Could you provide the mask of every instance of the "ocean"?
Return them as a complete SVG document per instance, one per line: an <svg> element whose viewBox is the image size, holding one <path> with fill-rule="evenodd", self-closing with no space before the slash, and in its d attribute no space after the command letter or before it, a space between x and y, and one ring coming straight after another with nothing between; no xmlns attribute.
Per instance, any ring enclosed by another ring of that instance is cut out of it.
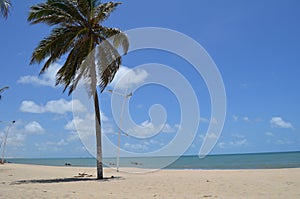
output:
<svg viewBox="0 0 300 199"><path fill-rule="evenodd" d="M133 157L135 158L123 157L120 158L120 167L132 167L156 169L201 169L205 170L222 169L266 169L289 168L300 168L300 152L282 152L278 153L264 153L242 154L220 155L209 155L201 159L197 156L183 156L174 161L174 157ZM11 163L44 165L53 166L65 166L66 163L73 166L92 167L96 167L96 160L93 158L11 158L6 160ZM106 167L116 167L116 158L104 158L103 160ZM170 160L173 162L169 164Z"/></svg>

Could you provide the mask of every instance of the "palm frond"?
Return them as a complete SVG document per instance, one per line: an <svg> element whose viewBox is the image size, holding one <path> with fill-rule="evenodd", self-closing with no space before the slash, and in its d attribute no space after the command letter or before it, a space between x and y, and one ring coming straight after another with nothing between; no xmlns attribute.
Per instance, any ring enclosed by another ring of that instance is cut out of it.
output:
<svg viewBox="0 0 300 199"><path fill-rule="evenodd" d="M122 3L118 2L116 3L112 2L109 2L101 4L96 8L95 7L94 16L94 20L96 23L100 23L106 20L110 15L116 8L116 7Z"/></svg>
<svg viewBox="0 0 300 199"><path fill-rule="evenodd" d="M2 88L0 88L0 101L2 98L1 93L8 89L10 87L6 86Z"/></svg>
<svg viewBox="0 0 300 199"><path fill-rule="evenodd" d="M42 69L40 73L43 73L50 65L51 64L58 60L63 55L69 51L74 45L74 43L82 37L81 35L84 34L84 30L82 30L82 28L74 26L67 26L65 27L60 27L53 29L50 35L46 38L41 41L34 51L32 55L31 64L37 63L41 63L43 60L47 59L47 60Z"/></svg>
<svg viewBox="0 0 300 199"><path fill-rule="evenodd" d="M91 12L92 13L96 4L95 5L96 1L94 0L79 0L77 1L78 3L78 8L82 14L86 17L87 17L88 20L92 18Z"/></svg>
<svg viewBox="0 0 300 199"><path fill-rule="evenodd" d="M0 15L5 18L7 18L10 10L11 4L10 0L0 0Z"/></svg>
<svg viewBox="0 0 300 199"><path fill-rule="evenodd" d="M69 54L64 64L57 73L56 78L56 85L60 84L64 85L64 92L69 86L69 95L73 92L76 87L78 82L74 84L74 81L76 77L77 73L77 72L86 58L90 52L89 47L90 49L89 42L89 38L86 37L81 40L77 41L77 42L72 49Z"/></svg>
<svg viewBox="0 0 300 199"><path fill-rule="evenodd" d="M121 57L118 52L108 40L105 40L99 45L97 50L96 58L98 58L97 63L98 74L100 74L100 77L98 81L100 88L100 89L102 93L105 88L113 79L120 66L121 62Z"/></svg>
<svg viewBox="0 0 300 199"><path fill-rule="evenodd" d="M70 1L66 0L49 0L45 3L37 4L36 6L32 6L30 10L30 13L27 19L31 24L44 23L51 26L63 23L72 24L84 25L86 20L84 18L80 13L75 4Z"/></svg>
<svg viewBox="0 0 300 199"><path fill-rule="evenodd" d="M129 42L128 38L126 34L120 31L119 32L119 33L113 36L113 42L114 46L116 49L120 47L124 48L123 49L124 54L127 54L129 47Z"/></svg>
<svg viewBox="0 0 300 199"><path fill-rule="evenodd" d="M0 93L1 93L8 89L9 87L10 86L6 86L2 88L0 88Z"/></svg>
<svg viewBox="0 0 300 199"><path fill-rule="evenodd" d="M127 35L120 30L116 28L110 28L102 26L99 26L97 29L98 33L101 37L102 41L103 40L107 39L112 41L113 44L116 49L120 47L124 48L123 49L124 54L127 54L129 47L129 41Z"/></svg>

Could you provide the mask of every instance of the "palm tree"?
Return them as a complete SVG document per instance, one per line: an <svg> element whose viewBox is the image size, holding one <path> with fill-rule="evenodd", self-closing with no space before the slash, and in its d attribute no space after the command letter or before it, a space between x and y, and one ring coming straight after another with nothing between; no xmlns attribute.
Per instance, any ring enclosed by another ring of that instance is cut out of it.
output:
<svg viewBox="0 0 300 199"><path fill-rule="evenodd" d="M101 22L105 21L120 3L116 3L112 2L102 3L98 0L47 0L46 2L32 6L27 20L33 24L43 23L51 26L55 26L49 36L42 40L35 49L32 55L31 64L45 62L40 72L43 73L47 70L49 66L64 55L68 55L63 65L56 74L56 85L60 84L64 86L64 93L69 88L69 96L75 89L80 79L84 78L89 80L89 91L90 97L93 97L95 113L96 143L97 157L97 179L103 179L103 173L100 114L97 87L98 82L101 93L105 88L113 79L121 63L121 58L117 50L121 46L126 55L129 45L128 37L118 29L103 26Z"/></svg>
<svg viewBox="0 0 300 199"><path fill-rule="evenodd" d="M11 6L10 0L0 0L0 15L5 18L7 18L9 13L9 10Z"/></svg>
<svg viewBox="0 0 300 199"><path fill-rule="evenodd" d="M2 88L0 88L0 101L2 98L1 93L8 89L10 87L6 86Z"/></svg>

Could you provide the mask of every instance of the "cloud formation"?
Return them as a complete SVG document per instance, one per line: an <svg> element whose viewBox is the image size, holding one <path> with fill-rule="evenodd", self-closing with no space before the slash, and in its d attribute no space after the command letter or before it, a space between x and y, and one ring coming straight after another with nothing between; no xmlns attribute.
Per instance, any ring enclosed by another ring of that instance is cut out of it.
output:
<svg viewBox="0 0 300 199"><path fill-rule="evenodd" d="M239 116L233 115L232 116L232 117L235 122L238 121L239 118L237 117Z"/></svg>
<svg viewBox="0 0 300 199"><path fill-rule="evenodd" d="M76 116L71 120L64 126L64 129L70 132L69 137L68 135L67 141L72 141L80 139L80 138L89 143L91 143L95 141L95 121L94 114L93 114L88 113L83 116ZM102 112L100 112L101 116L102 128L102 133L106 134L113 133L113 130L109 121L108 117Z"/></svg>
<svg viewBox="0 0 300 199"><path fill-rule="evenodd" d="M273 136L275 135L271 132L266 132L265 135L273 137L271 136Z"/></svg>
<svg viewBox="0 0 300 199"><path fill-rule="evenodd" d="M30 84L38 86L44 86L55 87L56 75L57 72L61 66L60 64L54 63L45 71L45 73L40 76L33 76L29 75L25 76L21 76L19 80L16 82L23 84Z"/></svg>
<svg viewBox="0 0 300 199"><path fill-rule="evenodd" d="M247 116L243 117L243 121L247 122L251 122L250 121L249 117L245 117Z"/></svg>
<svg viewBox="0 0 300 199"><path fill-rule="evenodd" d="M231 142L219 142L217 145L218 147L223 149L228 148L236 147L240 147L248 145L248 143L247 139L244 138L244 139L229 141Z"/></svg>
<svg viewBox="0 0 300 199"><path fill-rule="evenodd" d="M37 122L35 121L33 121L24 126L25 131L31 134L43 134L45 131L43 127Z"/></svg>
<svg viewBox="0 0 300 199"><path fill-rule="evenodd" d="M220 148L223 149L227 148L242 147L249 145L248 141L244 135L237 133L233 134L230 136L234 138L230 141L224 142L220 142L216 145Z"/></svg>
<svg viewBox="0 0 300 199"><path fill-rule="evenodd" d="M150 137L162 132L163 133L175 133L177 130L179 126L180 125L176 125L176 124L173 126L167 123L166 124L158 125L153 124L153 123L147 120L143 122L138 126L136 126L130 129L127 129L126 132L128 134L135 137L146 138Z"/></svg>
<svg viewBox="0 0 300 199"><path fill-rule="evenodd" d="M131 69L127 67L123 66L121 66L117 72L113 80L109 86L113 87L120 90L127 89L144 82L149 75L147 71L143 69ZM29 84L37 86L42 86L55 87L56 79L56 74L61 67L62 65L57 63L53 63L41 76L35 75L31 75L21 76L17 82L21 84Z"/></svg>
<svg viewBox="0 0 300 199"><path fill-rule="evenodd" d="M71 112L73 111L80 112L84 112L87 110L86 109L82 103L78 100L74 100L68 101L64 99L61 99L57 100L53 100L49 101L44 105L39 105L32 101L22 101L20 109L22 112L35 113L48 113L63 114L67 112Z"/></svg>
<svg viewBox="0 0 300 199"><path fill-rule="evenodd" d="M126 142L124 145L124 149L125 148L131 151L145 151L149 150L149 147L145 144L138 144L140 143L135 144Z"/></svg>
<svg viewBox="0 0 300 199"><path fill-rule="evenodd" d="M273 117L270 121L271 127L278 128L293 128L293 125L289 122L284 121L281 117Z"/></svg>
<svg viewBox="0 0 300 199"><path fill-rule="evenodd" d="M46 131L45 130L41 125L41 124L36 121L32 121L28 123L24 123L21 121L16 121L13 125L12 124L8 130L8 127L4 127L3 129L0 129L0 138L4 138L7 133L8 133L7 140L7 147L19 147L23 146L26 141L27 137L34 134L35 135L40 135L44 133Z"/></svg>
<svg viewBox="0 0 300 199"><path fill-rule="evenodd" d="M123 66L118 70L118 71L115 76L113 81L111 82L110 86L114 87L116 89L125 89L130 88L135 85L137 85L144 82L147 78L149 75L147 71L142 69L131 69L127 67Z"/></svg>

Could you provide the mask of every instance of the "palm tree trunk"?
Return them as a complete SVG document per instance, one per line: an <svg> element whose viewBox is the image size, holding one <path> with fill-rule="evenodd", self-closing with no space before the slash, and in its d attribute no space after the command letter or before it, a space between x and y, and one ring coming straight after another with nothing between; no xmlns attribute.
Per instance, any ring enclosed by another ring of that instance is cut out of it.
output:
<svg viewBox="0 0 300 199"><path fill-rule="evenodd" d="M100 113L98 96L97 91L97 89L95 89L94 96L93 95L94 99L95 119L96 137L96 143L97 161L97 179L103 179L103 171L102 154L102 141L101 124Z"/></svg>
<svg viewBox="0 0 300 199"><path fill-rule="evenodd" d="M97 76L95 62L95 54L93 37L89 37L91 38L90 46L90 50L91 52L87 58L89 61L91 71L91 83L92 93L94 101L95 119L96 140L96 150L97 156L96 154L97 174L97 179L103 179L103 171L102 152L102 141L101 122L101 117L100 113L99 100L97 90Z"/></svg>

